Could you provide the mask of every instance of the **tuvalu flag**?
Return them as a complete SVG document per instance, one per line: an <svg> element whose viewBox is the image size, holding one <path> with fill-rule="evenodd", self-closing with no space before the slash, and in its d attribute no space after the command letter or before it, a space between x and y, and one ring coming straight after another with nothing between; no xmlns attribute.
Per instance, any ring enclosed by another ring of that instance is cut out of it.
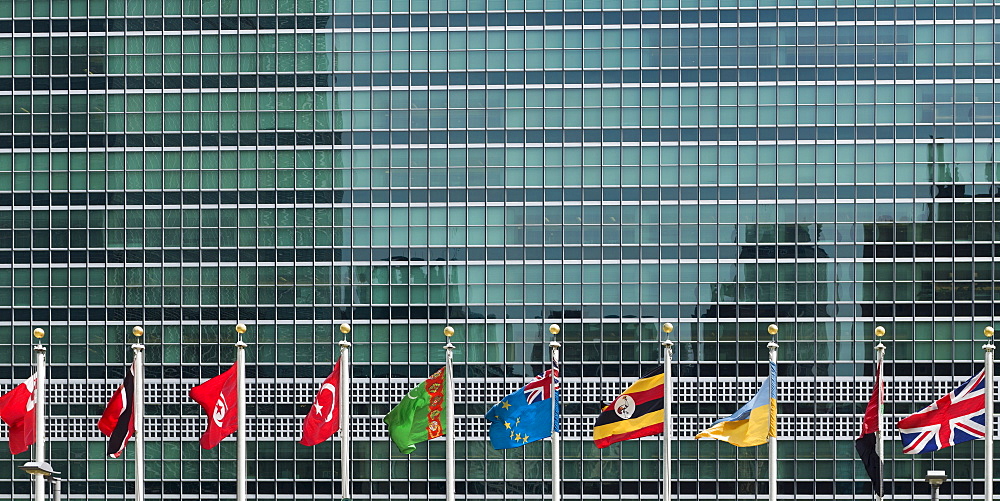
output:
<svg viewBox="0 0 1000 501"><path fill-rule="evenodd" d="M661 365L645 375L603 409L596 421L594 429L594 442L599 449L621 441L662 433L664 421L664 367Z"/></svg>
<svg viewBox="0 0 1000 501"><path fill-rule="evenodd" d="M0 418L9 426L9 447L12 454L17 454L27 451L35 441L35 392L37 377L36 373L0 398Z"/></svg>
<svg viewBox="0 0 1000 501"><path fill-rule="evenodd" d="M498 450L520 447L528 443L551 437L553 432L560 432L559 369L549 369L518 390L503 398L501 402L492 407L485 417L490 422L489 435L491 445Z"/></svg>
<svg viewBox="0 0 1000 501"><path fill-rule="evenodd" d="M777 371L775 361L770 361L769 366L769 376L764 382L755 396L746 404L730 416L717 420L712 426L698 434L695 438L711 438L727 442L738 447L756 446L766 443L769 437L777 437Z"/></svg>
<svg viewBox="0 0 1000 501"><path fill-rule="evenodd" d="M198 386L191 389L189 393L190 397L199 403L208 415L208 422L207 427L200 440L200 444L203 449L211 449L236 430L238 426L237 392L238 378L237 372L239 364L234 364L230 369Z"/></svg>
<svg viewBox="0 0 1000 501"><path fill-rule="evenodd" d="M342 401L338 387L340 383L340 361L338 360L332 372L324 381L303 423L303 434L299 443L306 446L314 446L328 439L340 429L340 405Z"/></svg>
<svg viewBox="0 0 1000 501"><path fill-rule="evenodd" d="M415 444L445 435L449 430L445 430L446 412L444 408L446 368L442 367L429 378L409 391L402 401L383 418L389 430L390 438L401 453L409 454L416 450Z"/></svg>
<svg viewBox="0 0 1000 501"><path fill-rule="evenodd" d="M135 432L134 419L134 381L135 361L129 368L123 381L110 400L102 416L98 422L98 428L109 440L107 451L109 457L118 458Z"/></svg>

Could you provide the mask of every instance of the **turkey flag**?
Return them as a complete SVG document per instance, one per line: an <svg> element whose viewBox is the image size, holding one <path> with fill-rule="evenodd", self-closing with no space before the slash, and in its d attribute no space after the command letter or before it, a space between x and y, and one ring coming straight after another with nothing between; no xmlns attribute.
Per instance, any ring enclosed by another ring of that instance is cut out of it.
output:
<svg viewBox="0 0 1000 501"><path fill-rule="evenodd" d="M238 376L236 363L229 370L191 389L189 393L190 397L199 403L208 415L208 426L200 440L201 447L205 449L211 449L220 443L223 439L237 430L238 423L237 394Z"/></svg>
<svg viewBox="0 0 1000 501"><path fill-rule="evenodd" d="M0 398L0 417L9 427L9 447L12 454L17 454L27 451L35 441L35 403L34 394L37 378L37 373Z"/></svg>
<svg viewBox="0 0 1000 501"><path fill-rule="evenodd" d="M313 446L326 440L339 430L340 424L340 404L342 400L339 395L340 361L338 360L332 372L324 381L304 421L302 439L298 442L306 446Z"/></svg>
<svg viewBox="0 0 1000 501"><path fill-rule="evenodd" d="M118 458L135 432L134 411L134 384L135 362L132 363L122 383L112 397L98 423L99 430L110 439L107 448L108 457Z"/></svg>

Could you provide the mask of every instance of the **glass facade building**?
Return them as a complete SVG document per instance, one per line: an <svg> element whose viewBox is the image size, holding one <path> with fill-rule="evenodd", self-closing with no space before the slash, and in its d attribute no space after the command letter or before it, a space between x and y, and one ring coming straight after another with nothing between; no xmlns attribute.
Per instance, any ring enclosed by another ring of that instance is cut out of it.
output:
<svg viewBox="0 0 1000 501"><path fill-rule="evenodd" d="M673 321L677 380L674 478L677 499L766 499L767 453L691 437L749 399L766 373L766 324L779 324L779 498L866 500L872 490L853 448L872 383L873 327L887 328L887 425L938 398L981 368L981 330L992 321L996 299L996 214L998 6L977 0L543 0L12 0L0 3L0 386L4 391L32 374L30 330L43 326L50 357L50 457L69 499L127 499L133 462L107 459L95 423L130 359L131 325L143 325L147 354L147 499L235 498L235 443L204 452L197 443L205 419L186 391L233 363L236 321L248 323L250 499L339 499L339 446L331 441L309 449L297 444L301 420L336 353L337 323L354 325L354 499L444 499L444 443L432 440L408 458L393 450L381 418L408 390L443 364L443 326L457 330L458 499L543 499L550 497L547 442L499 453L488 446L483 413L546 366L549 323L562 325L565 500L660 499L660 442L655 436L596 450L589 432L600 408L661 359L659 324ZM893 432L886 448L887 490L897 496L930 497L922 476L928 468L948 471L943 499L967 499L983 490L983 441L964 443L927 457L907 457ZM27 500L31 487L20 457L0 457L0 496Z"/></svg>

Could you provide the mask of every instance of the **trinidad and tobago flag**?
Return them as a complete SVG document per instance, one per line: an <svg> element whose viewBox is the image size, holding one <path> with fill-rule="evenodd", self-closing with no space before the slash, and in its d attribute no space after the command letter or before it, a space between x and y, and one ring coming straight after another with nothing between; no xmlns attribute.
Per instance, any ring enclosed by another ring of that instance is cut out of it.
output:
<svg viewBox="0 0 1000 501"><path fill-rule="evenodd" d="M129 440L135 432L134 423L134 377L135 363L133 362L125 376L124 380L112 397L98 423L98 428L104 435L109 437L107 452L109 457L118 458L124 450Z"/></svg>
<svg viewBox="0 0 1000 501"><path fill-rule="evenodd" d="M861 435L856 439L856 449L873 484L873 492L880 497L884 495L883 480L883 459L879 456L879 452L877 447L879 436L882 432L879 420L882 406L884 405L884 384L882 378L883 361L878 359L875 370L875 377L872 394L866 408L862 423Z"/></svg>
<svg viewBox="0 0 1000 501"><path fill-rule="evenodd" d="M594 441L597 448L604 448L616 442L662 433L664 421L664 367L660 365L637 381L607 406L597 418L594 429Z"/></svg>

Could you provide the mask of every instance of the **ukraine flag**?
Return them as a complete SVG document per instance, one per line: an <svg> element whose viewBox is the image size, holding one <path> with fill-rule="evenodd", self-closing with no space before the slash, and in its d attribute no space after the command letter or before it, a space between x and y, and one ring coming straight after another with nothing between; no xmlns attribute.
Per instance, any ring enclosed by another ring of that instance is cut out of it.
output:
<svg viewBox="0 0 1000 501"><path fill-rule="evenodd" d="M695 438L710 438L727 442L738 447L744 447L761 445L767 442L768 437L777 437L777 402L776 398L777 386L776 364L772 360L769 364L769 375L757 393L750 401L731 416L718 420L709 428L698 434Z"/></svg>

